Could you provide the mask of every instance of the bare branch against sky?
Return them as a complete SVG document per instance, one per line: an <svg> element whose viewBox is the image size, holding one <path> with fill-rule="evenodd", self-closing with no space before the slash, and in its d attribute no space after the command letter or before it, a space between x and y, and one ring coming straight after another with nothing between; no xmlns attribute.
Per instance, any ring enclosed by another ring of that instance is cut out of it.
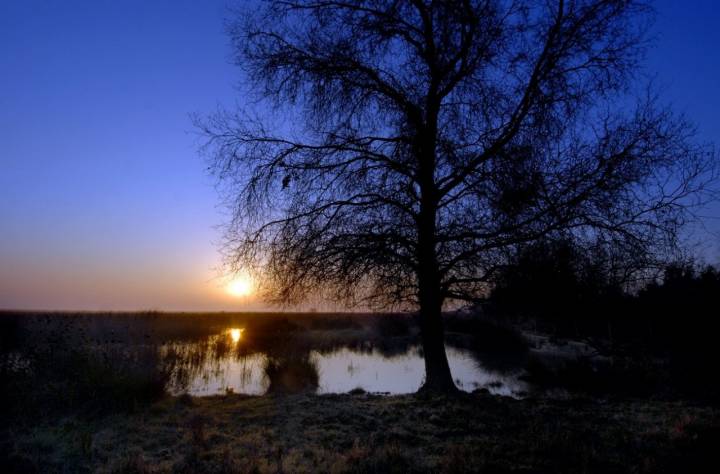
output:
<svg viewBox="0 0 720 474"><path fill-rule="evenodd" d="M444 353L440 308L449 301L475 301L492 281L493 273L519 248L540 239L570 238L584 245L606 247L643 264L670 253L693 208L707 198L716 170L715 151L695 141L692 126L663 105L650 88L637 83L635 73L644 55L651 8L641 1L589 0L551 3L527 1L387 2L372 0L332 2L300 1L266 1L263 8L238 12L228 27L237 59L264 111L270 104L278 114L257 116L251 103L234 111L221 112L198 124L206 135L212 168L235 199L226 237L231 268L254 268L272 302L295 303L315 293L349 302L360 300L420 309L429 390L453 387Z"/></svg>

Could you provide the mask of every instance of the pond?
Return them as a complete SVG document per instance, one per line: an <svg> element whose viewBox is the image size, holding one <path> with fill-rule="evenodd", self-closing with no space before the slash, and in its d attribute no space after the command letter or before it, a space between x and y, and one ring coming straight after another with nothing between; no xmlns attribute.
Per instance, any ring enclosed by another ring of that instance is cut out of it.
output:
<svg viewBox="0 0 720 474"><path fill-rule="evenodd" d="M319 394L345 393L358 389L371 393L400 394L416 392L424 380L424 363L421 350L416 344L392 351L382 350L368 341L358 344L337 344L316 348L311 344L301 348L285 345L271 354L265 351L257 351L243 345L247 336L242 328L228 328L223 332L200 342L167 343L161 350L165 360L174 361L169 391L174 394L187 393L194 396L210 396L229 392L258 395L284 387L304 387ZM447 345L446 350L452 373L458 388L469 392L478 389L486 389L492 393L519 398L529 390L526 383L520 380L521 372L491 370L471 351Z"/></svg>

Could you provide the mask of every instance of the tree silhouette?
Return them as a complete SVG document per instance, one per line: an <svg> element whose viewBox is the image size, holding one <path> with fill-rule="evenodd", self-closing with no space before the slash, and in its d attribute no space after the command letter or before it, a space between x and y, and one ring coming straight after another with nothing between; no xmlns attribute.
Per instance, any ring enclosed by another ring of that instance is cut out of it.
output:
<svg viewBox="0 0 720 474"><path fill-rule="evenodd" d="M438 1L420 0L276 0L238 12L228 27L249 100L234 111L221 111L198 124L206 135L211 167L225 187L234 214L227 228L227 259L232 268L255 269L271 302L297 303L310 295L419 309L426 370L425 391L455 391L445 352L441 309L450 302L476 300L515 247L555 235L611 243L641 254L654 254L674 244L678 230L713 175L713 153L692 143L692 128L657 103L651 93L632 93L650 9L642 2L630 0L575 0L571 1L491 0Z"/></svg>

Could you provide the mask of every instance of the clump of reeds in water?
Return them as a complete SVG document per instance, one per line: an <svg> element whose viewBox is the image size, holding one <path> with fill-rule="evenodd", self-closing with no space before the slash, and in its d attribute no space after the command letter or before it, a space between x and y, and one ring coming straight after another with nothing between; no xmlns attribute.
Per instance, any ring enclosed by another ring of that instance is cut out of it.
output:
<svg viewBox="0 0 720 474"><path fill-rule="evenodd" d="M311 358L309 352L297 354L284 354L280 356L268 357L265 363L264 370L269 382L267 394L284 394L310 392L316 391L319 385L319 376L316 364Z"/></svg>

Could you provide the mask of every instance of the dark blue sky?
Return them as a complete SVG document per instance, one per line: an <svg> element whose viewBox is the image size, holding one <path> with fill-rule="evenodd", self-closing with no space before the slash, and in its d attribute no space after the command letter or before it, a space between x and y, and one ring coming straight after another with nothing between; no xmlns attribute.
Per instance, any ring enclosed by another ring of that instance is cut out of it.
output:
<svg viewBox="0 0 720 474"><path fill-rule="evenodd" d="M213 227L223 222L212 180L205 174L188 114L210 112L217 106L243 100L233 88L239 74L229 63L230 50L222 27L228 1L90 0L2 0L0 8L0 308L111 309L233 309L254 307L251 300L239 301L228 298L216 276L218 232ZM658 40L647 61L647 72L654 73L668 101L698 124L701 139L720 143L720 8L711 0L681 2L665 0L656 2L658 16L653 33ZM720 243L708 236L706 254L713 261L720 260ZM718 218L717 206L706 213ZM720 228L715 219L709 219L711 228Z"/></svg>

